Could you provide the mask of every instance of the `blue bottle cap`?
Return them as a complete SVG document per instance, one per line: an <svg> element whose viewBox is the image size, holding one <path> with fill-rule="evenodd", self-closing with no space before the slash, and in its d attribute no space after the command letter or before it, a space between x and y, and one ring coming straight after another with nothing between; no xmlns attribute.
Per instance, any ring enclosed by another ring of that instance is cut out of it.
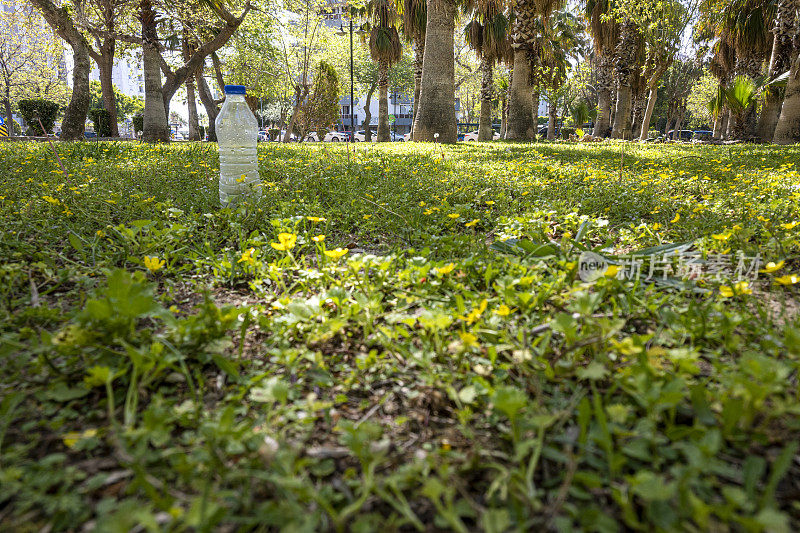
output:
<svg viewBox="0 0 800 533"><path fill-rule="evenodd" d="M224 89L226 94L237 95L246 95L246 87L242 85L225 85Z"/></svg>

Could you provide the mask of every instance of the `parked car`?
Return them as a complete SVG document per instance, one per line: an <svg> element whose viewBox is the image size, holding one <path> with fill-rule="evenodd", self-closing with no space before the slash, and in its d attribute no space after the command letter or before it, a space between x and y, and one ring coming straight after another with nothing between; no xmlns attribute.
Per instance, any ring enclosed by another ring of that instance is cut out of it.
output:
<svg viewBox="0 0 800 533"><path fill-rule="evenodd" d="M390 140L394 142L404 142L405 140L405 136L401 134L399 134L395 132L390 132Z"/></svg>
<svg viewBox="0 0 800 533"><path fill-rule="evenodd" d="M270 137L268 132L264 130L262 130L258 132L258 139L256 139L260 142L266 142L270 141Z"/></svg>
<svg viewBox="0 0 800 533"><path fill-rule="evenodd" d="M95 132L91 131L84 131L84 137L87 138L96 138L97 136L97 134Z"/></svg>
<svg viewBox="0 0 800 533"><path fill-rule="evenodd" d="M304 142L319 142L320 140L317 132L309 132L304 138Z"/></svg>
<svg viewBox="0 0 800 533"><path fill-rule="evenodd" d="M678 140L688 141L692 139L694 132L691 130L679 130ZM674 130L669 130L667 133L667 140L673 140L674 134Z"/></svg>
<svg viewBox="0 0 800 533"><path fill-rule="evenodd" d="M713 131L709 130L694 130L692 140L710 140L713 136Z"/></svg>
<svg viewBox="0 0 800 533"><path fill-rule="evenodd" d="M404 141L406 142L410 142L411 140L412 132L407 132L403 137Z"/></svg>
<svg viewBox="0 0 800 533"><path fill-rule="evenodd" d="M349 132L339 131L331 131L326 134L324 138L324 142L348 142L350 138Z"/></svg>
<svg viewBox="0 0 800 533"><path fill-rule="evenodd" d="M358 130L354 135L355 142L365 142L365 130ZM371 128L371 141L376 143L377 137L377 130Z"/></svg>
<svg viewBox="0 0 800 533"><path fill-rule="evenodd" d="M269 139L275 142L283 142L283 140L286 134L286 130L281 130L279 136L275 139ZM291 134L290 137L290 142L296 142L297 138L295 134Z"/></svg>
<svg viewBox="0 0 800 533"><path fill-rule="evenodd" d="M478 130L474 130L476 131L469 132L465 134L464 135L463 141L477 141L478 139ZM499 140L500 136L498 132L494 131L493 134L493 140Z"/></svg>

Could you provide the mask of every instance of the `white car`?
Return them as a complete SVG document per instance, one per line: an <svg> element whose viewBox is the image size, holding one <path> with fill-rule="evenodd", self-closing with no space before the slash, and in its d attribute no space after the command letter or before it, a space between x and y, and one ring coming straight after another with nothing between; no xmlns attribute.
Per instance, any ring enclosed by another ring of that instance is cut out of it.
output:
<svg viewBox="0 0 800 533"><path fill-rule="evenodd" d="M412 133L411 131L403 136L403 138L405 142L409 142L411 141Z"/></svg>
<svg viewBox="0 0 800 533"><path fill-rule="evenodd" d="M268 132L264 130L262 130L258 132L258 141L261 142L265 142L270 141L270 137Z"/></svg>
<svg viewBox="0 0 800 533"><path fill-rule="evenodd" d="M465 142L470 141L477 141L478 139L478 134L479 134L478 130L476 130L465 134L463 139ZM493 132L493 140L499 140L500 136L498 132Z"/></svg>
<svg viewBox="0 0 800 533"><path fill-rule="evenodd" d="M365 130L358 130L354 135L355 142L365 142ZM377 130L371 130L371 142L377 142Z"/></svg>
<svg viewBox="0 0 800 533"><path fill-rule="evenodd" d="M346 132L335 131L331 131L326 134L324 138L324 142L348 142L349 138L349 134Z"/></svg>
<svg viewBox="0 0 800 533"><path fill-rule="evenodd" d="M317 133L318 132L310 132L304 137L304 142L319 142L319 137Z"/></svg>

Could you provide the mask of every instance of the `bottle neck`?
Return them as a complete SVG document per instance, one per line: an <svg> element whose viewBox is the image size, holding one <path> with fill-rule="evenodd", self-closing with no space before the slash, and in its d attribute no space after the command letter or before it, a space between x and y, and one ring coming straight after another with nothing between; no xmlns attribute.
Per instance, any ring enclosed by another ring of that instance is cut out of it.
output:
<svg viewBox="0 0 800 533"><path fill-rule="evenodd" d="M230 101L231 102L244 102L245 100L245 95L237 94L226 94L226 100Z"/></svg>

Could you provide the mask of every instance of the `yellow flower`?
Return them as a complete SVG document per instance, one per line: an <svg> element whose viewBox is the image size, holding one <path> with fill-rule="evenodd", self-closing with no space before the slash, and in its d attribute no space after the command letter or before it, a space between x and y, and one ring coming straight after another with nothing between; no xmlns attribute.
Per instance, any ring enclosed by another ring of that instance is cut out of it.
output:
<svg viewBox="0 0 800 533"><path fill-rule="evenodd" d="M784 265L786 261L782 260L777 263L769 262L766 264L764 269L760 270L760 272L765 273L772 273L781 269Z"/></svg>
<svg viewBox="0 0 800 533"><path fill-rule="evenodd" d="M278 236L279 243L270 243L273 248L280 251L288 251L292 249L295 245L297 237L296 235L289 233L280 233Z"/></svg>
<svg viewBox="0 0 800 533"><path fill-rule="evenodd" d="M680 213L676 213L675 217L669 222L671 223L675 223L679 221L680 219Z"/></svg>
<svg viewBox="0 0 800 533"><path fill-rule="evenodd" d="M314 222L325 222L327 218L311 216L306 216L307 220Z"/></svg>
<svg viewBox="0 0 800 533"><path fill-rule="evenodd" d="M253 256L252 256L255 251L255 249L254 248L250 248L241 254L241 256L237 263L243 263L243 262L247 263L251 265L254 264L254 260Z"/></svg>
<svg viewBox="0 0 800 533"><path fill-rule="evenodd" d="M421 207L424 207L426 204L426 202L422 201L420 201L418 205Z"/></svg>
<svg viewBox="0 0 800 533"><path fill-rule="evenodd" d="M325 235L320 234L311 238L315 242L323 242L325 239Z"/></svg>
<svg viewBox="0 0 800 533"><path fill-rule="evenodd" d="M612 278L616 276L620 269L620 266L616 265L609 265L604 273L604 276L607 277Z"/></svg>
<svg viewBox="0 0 800 533"><path fill-rule="evenodd" d="M720 293L723 297L727 298L731 297L735 295L746 294L752 294L752 289L749 288L749 283L745 281L738 282L732 287L724 285L721 285L719 289Z"/></svg>
<svg viewBox="0 0 800 533"><path fill-rule="evenodd" d="M724 233L722 234L714 234L713 233L712 238L719 241L724 241L730 238L731 234L729 233Z"/></svg>
<svg viewBox="0 0 800 533"><path fill-rule="evenodd" d="M241 183L245 181L247 176L245 175L247 174L242 174L241 177L236 180L238 182L236 183Z"/></svg>
<svg viewBox="0 0 800 533"><path fill-rule="evenodd" d="M507 316L513 312L514 311L507 306L508 305L502 304L494 311L494 313L502 317L503 317Z"/></svg>
<svg viewBox="0 0 800 533"><path fill-rule="evenodd" d="M449 264L435 269L437 273L442 274L447 274L451 272L452 272L455 267L454 263L449 263Z"/></svg>
<svg viewBox="0 0 800 533"><path fill-rule="evenodd" d="M49 203L55 205L59 203L59 200L54 198L50 196L42 196L42 200L43 199Z"/></svg>
<svg viewBox="0 0 800 533"><path fill-rule="evenodd" d="M452 219L456 219L460 217L460 214L456 213L451 213L447 215L447 216Z"/></svg>
<svg viewBox="0 0 800 533"><path fill-rule="evenodd" d="M165 261L160 259L156 256L144 256L144 264L147 269L151 272L155 272L161 269L165 265Z"/></svg>
<svg viewBox="0 0 800 533"><path fill-rule="evenodd" d="M780 224L781 227L788 230L792 229L797 226L800 222L796 221L794 221L790 223Z"/></svg>
<svg viewBox="0 0 800 533"><path fill-rule="evenodd" d="M489 205L490 206L495 204L495 202L490 200L486 200L488 201L485 201L486 205Z"/></svg>
<svg viewBox="0 0 800 533"><path fill-rule="evenodd" d="M783 276L774 278L774 281L780 284L785 285L791 285L800 282L800 276L793 274L788 274Z"/></svg>
<svg viewBox="0 0 800 533"><path fill-rule="evenodd" d="M473 220L465 224L466 227L474 227L479 221L479 219L473 219Z"/></svg>
<svg viewBox="0 0 800 533"><path fill-rule="evenodd" d="M81 433L73 432L69 432L63 435L62 440L68 448L73 448L80 440L87 439L93 437L97 435L97 429L88 429Z"/></svg>
<svg viewBox="0 0 800 533"><path fill-rule="evenodd" d="M366 220L367 220L373 216L369 214L365 214L364 216L363 214L363 219Z"/></svg>
<svg viewBox="0 0 800 533"><path fill-rule="evenodd" d="M477 338L474 334L467 332L459 332L459 337L460 335L461 340L465 347L476 346L477 344Z"/></svg>
<svg viewBox="0 0 800 533"><path fill-rule="evenodd" d="M349 250L346 248L337 248L333 250L325 250L324 253L327 257L332 259L336 261L348 253Z"/></svg>
<svg viewBox="0 0 800 533"><path fill-rule="evenodd" d="M486 299L481 301L478 307L475 308L468 313L466 317L459 317L465 320L469 324L471 324L477 320L482 314L485 310L488 303Z"/></svg>

